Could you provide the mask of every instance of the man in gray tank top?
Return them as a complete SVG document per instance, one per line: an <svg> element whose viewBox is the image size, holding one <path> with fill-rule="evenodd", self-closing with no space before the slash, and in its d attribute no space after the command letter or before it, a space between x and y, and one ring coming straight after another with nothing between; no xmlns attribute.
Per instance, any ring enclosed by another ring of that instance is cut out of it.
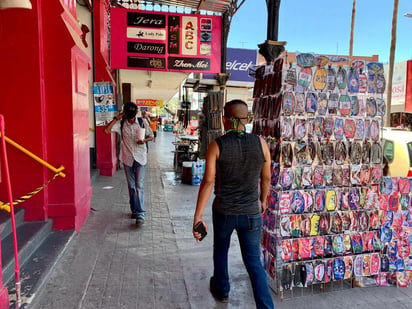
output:
<svg viewBox="0 0 412 309"><path fill-rule="evenodd" d="M269 149L263 138L245 132L245 126L248 116L248 108L246 103L240 100L233 100L225 104L223 121L226 134L211 142L207 151L205 173L199 189L193 224L193 235L198 242L201 237L200 233L195 231L195 225L202 222L207 232L207 225L201 218L214 185L213 218L213 253L214 273L210 280L210 290L215 299L224 302L228 302L230 287L228 269L228 254L231 236L235 229L237 231L243 259L252 284L253 292L257 308L264 308L273 309L274 305L268 285L267 276L261 261L260 250L260 244L262 225L262 213L266 210L271 174L270 168L271 160Z"/></svg>

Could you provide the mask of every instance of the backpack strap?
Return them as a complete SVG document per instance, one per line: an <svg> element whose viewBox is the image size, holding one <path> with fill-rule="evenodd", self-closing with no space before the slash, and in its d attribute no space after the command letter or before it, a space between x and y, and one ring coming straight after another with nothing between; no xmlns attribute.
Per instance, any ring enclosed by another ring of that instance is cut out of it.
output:
<svg viewBox="0 0 412 309"><path fill-rule="evenodd" d="M124 116L123 116L120 123L120 130L121 134L119 135L121 135L121 139L123 139L123 132L124 122L126 121L126 117Z"/></svg>

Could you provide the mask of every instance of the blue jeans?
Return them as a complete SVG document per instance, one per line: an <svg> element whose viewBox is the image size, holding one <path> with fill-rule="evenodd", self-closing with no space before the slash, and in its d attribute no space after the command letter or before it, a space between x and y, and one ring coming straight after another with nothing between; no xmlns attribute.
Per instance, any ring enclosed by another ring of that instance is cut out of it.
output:
<svg viewBox="0 0 412 309"><path fill-rule="evenodd" d="M136 160L131 167L124 165L125 174L128 186L129 196L129 200L131 212L136 214L137 218L145 219L144 196L144 190L145 168L147 166L139 164Z"/></svg>
<svg viewBox="0 0 412 309"><path fill-rule="evenodd" d="M231 235L236 229L240 245L243 261L249 275L257 308L274 309L274 304L269 289L267 276L262 264L260 246L262 223L262 218L261 214L249 215L222 215L213 210L213 222L214 242L213 251L214 273L211 282L211 289L222 295L228 295L230 290L228 267L228 253L230 245Z"/></svg>

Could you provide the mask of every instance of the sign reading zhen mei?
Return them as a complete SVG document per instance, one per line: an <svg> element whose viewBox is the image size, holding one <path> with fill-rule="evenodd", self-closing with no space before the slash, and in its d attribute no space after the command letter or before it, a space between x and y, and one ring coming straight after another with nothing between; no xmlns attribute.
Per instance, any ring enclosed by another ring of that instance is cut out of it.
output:
<svg viewBox="0 0 412 309"><path fill-rule="evenodd" d="M128 10L120 8L111 8L111 67L118 69L131 69L188 72L220 73L221 46L221 17L219 16L181 14L134 10Z"/></svg>

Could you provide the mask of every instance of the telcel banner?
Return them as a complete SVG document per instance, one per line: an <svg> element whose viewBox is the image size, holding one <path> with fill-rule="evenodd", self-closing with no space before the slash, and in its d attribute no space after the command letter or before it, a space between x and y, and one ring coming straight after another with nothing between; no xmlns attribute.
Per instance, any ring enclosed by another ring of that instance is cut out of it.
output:
<svg viewBox="0 0 412 309"><path fill-rule="evenodd" d="M221 16L198 15L132 10L120 8L111 8L111 67L117 69L128 69L191 72L216 73L220 72L221 42Z"/></svg>
<svg viewBox="0 0 412 309"><path fill-rule="evenodd" d="M254 77L249 76L249 68L255 66L257 61L258 50L234 48L227 48L226 69L226 73L229 73L229 78L228 85L236 86L240 82L254 83ZM205 79L215 79L215 76L211 74L204 74L203 77Z"/></svg>

